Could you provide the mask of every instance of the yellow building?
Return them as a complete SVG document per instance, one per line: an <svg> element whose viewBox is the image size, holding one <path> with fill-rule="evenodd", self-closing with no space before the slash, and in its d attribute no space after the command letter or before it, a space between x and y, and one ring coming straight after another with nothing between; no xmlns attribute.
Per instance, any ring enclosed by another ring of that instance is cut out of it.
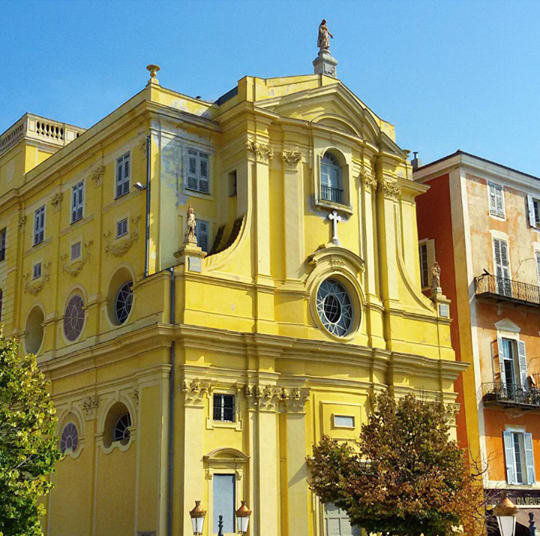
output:
<svg viewBox="0 0 540 536"><path fill-rule="evenodd" d="M234 511L244 499L252 510L250 535L285 536L352 534L340 510L319 503L308 490L306 457L322 434L346 440L357 435L374 393L389 386L398 393L419 390L428 398L454 402L453 383L464 365L456 362L450 343L448 301L436 291L432 301L421 293L415 197L427 188L413 181L407 154L395 144L394 127L374 114L336 77L324 74L268 79L246 77L216 102L205 102L162 87L153 73L145 88L87 131L28 113L0 136L0 259L2 318L7 333L21 337L23 351L34 352L50 380L59 418L59 443L66 454L53 475L55 487L46 500L45 532L50 536L192 535L190 512L196 499L207 512L204 535L217 533L218 516L222 514L225 534L233 532ZM195 241L190 233L189 205L196 216Z"/></svg>

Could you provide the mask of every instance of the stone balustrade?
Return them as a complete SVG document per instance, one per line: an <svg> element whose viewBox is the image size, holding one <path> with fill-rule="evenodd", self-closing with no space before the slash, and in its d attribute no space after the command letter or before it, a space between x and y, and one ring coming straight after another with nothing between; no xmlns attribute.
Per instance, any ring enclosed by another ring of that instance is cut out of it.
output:
<svg viewBox="0 0 540 536"><path fill-rule="evenodd" d="M60 147L62 147L74 140L86 130L84 129L44 118L33 114L27 113L22 118L0 135L0 156L8 151L18 143L21 139L30 139L42 141Z"/></svg>

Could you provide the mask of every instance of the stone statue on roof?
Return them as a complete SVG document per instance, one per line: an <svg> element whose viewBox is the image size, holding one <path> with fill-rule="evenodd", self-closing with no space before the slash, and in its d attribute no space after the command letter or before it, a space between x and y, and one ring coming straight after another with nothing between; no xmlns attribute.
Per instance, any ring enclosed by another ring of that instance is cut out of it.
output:
<svg viewBox="0 0 540 536"><path fill-rule="evenodd" d="M333 38L333 35L329 31L326 25L327 22L326 19L323 19L319 27L317 45L321 51L325 50L329 50L330 42L330 38Z"/></svg>

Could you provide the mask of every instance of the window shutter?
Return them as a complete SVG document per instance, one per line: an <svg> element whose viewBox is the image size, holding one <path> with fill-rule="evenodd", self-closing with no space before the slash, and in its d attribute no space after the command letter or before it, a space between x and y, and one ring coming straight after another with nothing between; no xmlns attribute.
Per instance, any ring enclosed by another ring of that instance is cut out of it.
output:
<svg viewBox="0 0 540 536"><path fill-rule="evenodd" d="M489 183L489 197L490 213L492 214L496 214L497 207L496 206L496 199L495 186L493 183Z"/></svg>
<svg viewBox="0 0 540 536"><path fill-rule="evenodd" d="M530 225L533 229L537 227L536 222L534 206L534 202L532 196L528 195L527 196L529 218L529 221Z"/></svg>
<svg viewBox="0 0 540 536"><path fill-rule="evenodd" d="M495 269L496 277L500 277L499 278L503 277L502 274L501 250L501 241L497 239L494 239L494 245Z"/></svg>
<svg viewBox="0 0 540 536"><path fill-rule="evenodd" d="M514 454L512 440L512 436L511 432L503 431L503 436L505 456L507 477L507 484L516 484L516 476Z"/></svg>
<svg viewBox="0 0 540 536"><path fill-rule="evenodd" d="M504 217L503 196L503 189L500 185L496 185L496 199L497 215L500 217Z"/></svg>
<svg viewBox="0 0 540 536"><path fill-rule="evenodd" d="M531 433L523 433L524 437L525 457L527 473L527 484L531 485L536 483L535 475L534 456L533 446L532 435Z"/></svg>
<svg viewBox="0 0 540 536"><path fill-rule="evenodd" d="M504 359L503 342L502 337L497 337L497 346L499 365L499 375L501 384L501 388L506 388L506 377L504 365Z"/></svg>
<svg viewBox="0 0 540 536"><path fill-rule="evenodd" d="M74 222L77 220L77 211L78 203L77 186L74 186L72 190L72 214L71 221Z"/></svg>
<svg viewBox="0 0 540 536"><path fill-rule="evenodd" d="M535 255L536 259L537 271L537 275L539 284L540 286L540 252L538 251L536 251Z"/></svg>
<svg viewBox="0 0 540 536"><path fill-rule="evenodd" d="M527 384L527 362L525 344L523 341L518 341L518 347L519 365L520 373L521 385L523 389L527 389L528 385Z"/></svg>

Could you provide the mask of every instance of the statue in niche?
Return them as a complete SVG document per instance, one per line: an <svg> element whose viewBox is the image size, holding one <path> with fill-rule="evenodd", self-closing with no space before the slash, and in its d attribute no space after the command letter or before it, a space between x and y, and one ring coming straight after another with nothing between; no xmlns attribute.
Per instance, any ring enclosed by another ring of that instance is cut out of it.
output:
<svg viewBox="0 0 540 536"><path fill-rule="evenodd" d="M317 45L320 49L319 53L325 50L329 50L330 42L330 38L333 38L333 35L329 31L326 25L327 22L326 19L323 19L319 27Z"/></svg>
<svg viewBox="0 0 540 536"><path fill-rule="evenodd" d="M197 239L195 233L196 225L197 225L196 221L196 217L193 209L191 205L189 205L187 213L186 226L186 230L184 243L197 245Z"/></svg>
<svg viewBox="0 0 540 536"><path fill-rule="evenodd" d="M435 289L439 289L441 285L440 277L441 275L441 270L440 266L438 262L435 262L432 267L432 288Z"/></svg>

